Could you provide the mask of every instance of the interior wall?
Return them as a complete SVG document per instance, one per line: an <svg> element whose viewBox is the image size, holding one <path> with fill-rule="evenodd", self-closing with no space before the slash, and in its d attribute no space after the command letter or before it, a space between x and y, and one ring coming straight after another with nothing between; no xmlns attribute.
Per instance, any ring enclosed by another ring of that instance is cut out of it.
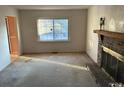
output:
<svg viewBox="0 0 124 93"><path fill-rule="evenodd" d="M87 50L85 49L86 43L86 38L87 20L87 10L85 9L83 10L21 10L19 11L20 21L20 26L22 38L23 46L23 52L26 53L33 53L50 52L81 52ZM41 18L43 17L58 18L68 18L69 20L69 27L70 41L68 42L38 42L37 30L37 26L36 23L37 19Z"/></svg>
<svg viewBox="0 0 124 93"><path fill-rule="evenodd" d="M0 6L0 71L4 68L9 64L10 64L10 57L9 48L8 41L7 32L5 18L7 16L14 16L18 18L18 14L17 10L14 9L10 7L6 6ZM19 29L18 27L17 29ZM17 21L18 23L18 20Z"/></svg>
<svg viewBox="0 0 124 93"><path fill-rule="evenodd" d="M105 5L101 6L100 5L98 6L91 6L88 10L88 17L87 32L87 46L86 51L89 56L96 62L97 62L97 58L98 46L98 35L94 33L93 34L93 30L101 28L99 26L99 24L100 17L105 17L105 30L113 31L118 32L123 32L124 34L124 6L114 6L110 5L112 6L108 5L110 6Z"/></svg>

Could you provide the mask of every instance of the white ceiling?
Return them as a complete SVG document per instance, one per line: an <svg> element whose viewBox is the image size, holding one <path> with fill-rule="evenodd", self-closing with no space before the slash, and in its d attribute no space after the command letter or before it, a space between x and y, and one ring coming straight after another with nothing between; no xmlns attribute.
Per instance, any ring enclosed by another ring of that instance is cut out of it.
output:
<svg viewBox="0 0 124 93"><path fill-rule="evenodd" d="M44 10L51 9L89 9L87 8L91 6L89 5L11 5L11 7L18 9L40 9Z"/></svg>

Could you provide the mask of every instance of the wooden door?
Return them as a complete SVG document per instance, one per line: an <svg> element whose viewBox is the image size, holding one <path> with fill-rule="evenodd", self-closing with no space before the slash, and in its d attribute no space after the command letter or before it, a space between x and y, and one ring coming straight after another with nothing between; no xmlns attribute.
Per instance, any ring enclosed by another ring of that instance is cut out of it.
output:
<svg viewBox="0 0 124 93"><path fill-rule="evenodd" d="M9 46L10 54L13 55L19 55L18 41L17 33L16 28L16 18L11 16L7 16L6 19L7 28L8 36Z"/></svg>

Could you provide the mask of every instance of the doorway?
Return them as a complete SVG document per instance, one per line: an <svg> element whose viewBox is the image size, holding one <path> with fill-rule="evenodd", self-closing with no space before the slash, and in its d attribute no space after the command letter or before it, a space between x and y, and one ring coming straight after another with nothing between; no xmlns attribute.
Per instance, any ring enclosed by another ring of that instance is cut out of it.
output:
<svg viewBox="0 0 124 93"><path fill-rule="evenodd" d="M5 20L6 22L7 31L8 37L9 49L11 57L11 61L12 63L14 59L15 60L19 55L19 48L18 37L16 25L16 17L10 16L6 16Z"/></svg>

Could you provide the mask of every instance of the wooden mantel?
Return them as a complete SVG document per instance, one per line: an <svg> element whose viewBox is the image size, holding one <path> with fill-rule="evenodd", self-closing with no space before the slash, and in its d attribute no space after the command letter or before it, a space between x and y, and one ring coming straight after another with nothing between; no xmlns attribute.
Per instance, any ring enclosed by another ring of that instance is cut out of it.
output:
<svg viewBox="0 0 124 93"><path fill-rule="evenodd" d="M117 39L124 40L124 33L116 32L109 31L105 30L94 30L94 33L97 33L99 35L113 38Z"/></svg>

